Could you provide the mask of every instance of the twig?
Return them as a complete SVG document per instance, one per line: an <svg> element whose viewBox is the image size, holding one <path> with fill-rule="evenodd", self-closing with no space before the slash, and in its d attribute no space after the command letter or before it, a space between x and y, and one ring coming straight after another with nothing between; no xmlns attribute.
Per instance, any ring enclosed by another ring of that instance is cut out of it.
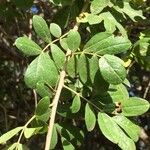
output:
<svg viewBox="0 0 150 150"><path fill-rule="evenodd" d="M42 49L43 52L50 46L54 43L55 43L61 39L68 35L68 32L66 33L60 37L61 38L56 39L45 46L43 50Z"/></svg>
<svg viewBox="0 0 150 150"><path fill-rule="evenodd" d="M57 108L58 103L62 89L63 88L66 74L66 68L68 60L69 59L71 55L71 51L69 50L67 50L66 55L66 61L65 61L63 69L60 73L60 77L58 85L55 96L52 103L53 104L52 109L52 111L49 122L47 135L46 138L45 146L45 150L49 150L51 142L53 129L54 125L55 119ZM62 36L58 39L55 40L47 45L43 50L44 51L52 44L58 41L62 38L66 36L68 33L68 32ZM83 13L88 7L89 1L89 0L86 0L85 4L82 10ZM80 24L80 23L77 22L75 26L74 27L75 30L78 30L78 28Z"/></svg>
<svg viewBox="0 0 150 150"><path fill-rule="evenodd" d="M60 78L57 90L54 98L53 103L52 111L49 123L47 136L46 137L45 150L49 150L51 142L53 128L56 114L57 107L60 95L64 84L64 79L66 74L65 70L62 70L60 74Z"/></svg>
<svg viewBox="0 0 150 150"><path fill-rule="evenodd" d="M35 114L33 117L32 115L32 119L31 117L26 124L24 126L22 130L18 139L17 144L15 150L18 150L18 147L24 132L28 125L35 119Z"/></svg>
<svg viewBox="0 0 150 150"><path fill-rule="evenodd" d="M149 78L148 84L145 90L143 97L145 99L147 97L150 87L150 80Z"/></svg>
<svg viewBox="0 0 150 150"><path fill-rule="evenodd" d="M65 88L72 92L80 97L88 103L97 109L97 110L102 112L102 110L89 100L84 97L79 93L78 93L72 89L65 85L64 84L64 88Z"/></svg>
<svg viewBox="0 0 150 150"><path fill-rule="evenodd" d="M54 125L55 119L57 108L58 103L62 89L64 84L66 73L66 71L67 63L71 55L71 51L69 49L66 54L66 59L64 64L63 69L60 73L60 77L58 85L55 96L52 103L52 111L49 122L47 135L46 138L45 146L45 150L49 150L51 142L53 129Z"/></svg>
<svg viewBox="0 0 150 150"><path fill-rule="evenodd" d="M37 94L35 89L33 89L34 100L35 104L35 109L37 106Z"/></svg>
<svg viewBox="0 0 150 150"><path fill-rule="evenodd" d="M32 20L33 19L29 18L29 33L28 36L30 40L32 37Z"/></svg>
<svg viewBox="0 0 150 150"><path fill-rule="evenodd" d="M103 57L101 56L96 53L92 53L83 51L81 52L76 52L72 54L77 55L83 54L88 55L100 57Z"/></svg>

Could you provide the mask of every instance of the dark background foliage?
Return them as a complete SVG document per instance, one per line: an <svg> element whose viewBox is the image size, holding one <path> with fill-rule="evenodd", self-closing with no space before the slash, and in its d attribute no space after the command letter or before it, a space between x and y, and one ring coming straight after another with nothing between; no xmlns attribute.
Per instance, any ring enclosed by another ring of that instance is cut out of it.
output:
<svg viewBox="0 0 150 150"><path fill-rule="evenodd" d="M30 61L30 57L28 60L26 57L19 53L17 49L13 45L17 37L24 35L32 36L32 38L39 42L41 41L35 37L32 29L31 22L32 16L35 14L41 14L48 22L52 22L54 19L64 30L64 31L73 26L75 18L78 14L81 6L82 6L82 2L78 0L78 7L71 10L69 9L71 16L68 23L66 19L67 17L68 6L64 6L64 8L56 7L52 6L48 1L42 0L37 0L33 2L33 0L9 0L11 1L4 0L0 0L0 135L11 129L17 126L23 125L29 118L32 114L35 108L35 95L34 91L28 88L25 84L23 79L23 75L27 65ZM146 95L145 98L150 101L150 91L147 90L147 94L144 93L150 86L150 73L145 66L135 61L130 68L128 75L128 78L132 85L130 89L128 89L131 96L137 96L142 97ZM132 42L138 41L140 32L146 30L150 33L150 0L145 2L140 1L136 3L135 2L135 6L143 10L144 14L147 18L147 20L134 23L129 20L124 23L128 32L129 37ZM143 130L141 137L137 144L138 149L146 150L150 150L150 112L148 112L141 116L136 118ZM102 135L95 130L95 131L86 135L85 141L86 149L92 150L97 149L102 145L108 149L118 149ZM35 137L28 142L27 143L32 150L36 149L37 150L43 145L45 139L43 135L41 136ZM84 35L84 26L82 32L85 37L88 35ZM57 149L61 149L58 143ZM1 150L3 146L0 146Z"/></svg>

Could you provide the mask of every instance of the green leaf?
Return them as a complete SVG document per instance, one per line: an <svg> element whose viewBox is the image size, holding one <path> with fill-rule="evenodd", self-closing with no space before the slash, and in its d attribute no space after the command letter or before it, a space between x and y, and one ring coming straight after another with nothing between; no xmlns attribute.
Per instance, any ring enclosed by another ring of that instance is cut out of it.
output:
<svg viewBox="0 0 150 150"><path fill-rule="evenodd" d="M81 42L81 38L79 32L75 30L74 31L73 29L69 31L67 38L67 43L70 50L75 51L79 48Z"/></svg>
<svg viewBox="0 0 150 150"><path fill-rule="evenodd" d="M126 78L123 83L128 87L132 88L131 87L131 85L128 79Z"/></svg>
<svg viewBox="0 0 150 150"><path fill-rule="evenodd" d="M108 54L117 54L123 52L125 52L130 48L131 44L129 40L125 37L119 36L114 37L114 35L110 33L106 32L102 32L100 33L99 33L95 35L88 41L84 47L84 51L87 52L91 52L96 53L101 55Z"/></svg>
<svg viewBox="0 0 150 150"><path fill-rule="evenodd" d="M112 55L107 55L107 54L103 56L99 59L99 65L101 74L106 81L111 84L119 84L123 82L125 80L126 76L126 71L123 65L121 64L123 64L122 60L117 57Z"/></svg>
<svg viewBox="0 0 150 150"><path fill-rule="evenodd" d="M61 137L63 137L69 141L73 142L71 143L79 146L81 146L81 144L82 144L84 140L84 136L82 131L77 127L72 125L73 124L69 124L67 123L62 122L58 124L54 124L56 125L57 130Z"/></svg>
<svg viewBox="0 0 150 150"><path fill-rule="evenodd" d="M56 83L58 79L58 72L56 67L54 63L49 56L48 53L44 53L42 52L38 57L34 59L28 67L25 73L25 83L31 88L36 88L37 83L39 82L43 82L45 85L45 83L51 86L55 86Z"/></svg>
<svg viewBox="0 0 150 150"><path fill-rule="evenodd" d="M129 16L132 20L136 22L135 17L142 17L140 18L145 19L145 17L143 15L141 10L136 10L131 7L129 3L130 2L124 2L123 6L125 6L123 8L117 7L119 6L114 6L115 9L119 12L123 14L123 13ZM124 16L126 19L125 15Z"/></svg>
<svg viewBox="0 0 150 150"><path fill-rule="evenodd" d="M67 38L62 38L64 39L60 39L60 44L63 49L67 51L69 49L67 43Z"/></svg>
<svg viewBox="0 0 150 150"><path fill-rule="evenodd" d="M50 149L54 149L55 148L58 141L58 137L57 132L55 124L53 128L52 138L51 142Z"/></svg>
<svg viewBox="0 0 150 150"><path fill-rule="evenodd" d="M48 43L51 42L51 37L49 29L47 24L45 20L40 16L34 15L33 18L33 26L35 30L35 31L40 38L44 40L44 41Z"/></svg>
<svg viewBox="0 0 150 150"><path fill-rule="evenodd" d="M97 95L101 95L102 93L102 95L107 92L109 85L109 83L105 81L101 75L100 71L98 70L95 75L93 85L93 94Z"/></svg>
<svg viewBox="0 0 150 150"><path fill-rule="evenodd" d="M87 55L81 54L78 61L78 64L79 68L78 66L79 75L81 79L82 82L85 83L89 81L90 74L89 76L90 70L89 61L87 57L85 56Z"/></svg>
<svg viewBox="0 0 150 150"><path fill-rule="evenodd" d="M109 113L121 113L122 111L122 105L124 101L128 101L129 97L129 96L128 92L126 88L123 84L118 84L120 85L109 85L109 89L108 87L107 92L104 93L104 92L96 98L99 99L100 103L104 103L105 105L105 109L108 110L110 110ZM107 108L108 105L113 106L114 104L115 108L112 107L111 111L108 107L108 109ZM119 103L121 105L117 107L116 107Z"/></svg>
<svg viewBox="0 0 150 150"><path fill-rule="evenodd" d="M80 109L81 105L81 101L79 96L77 95L76 95L73 100L72 104L70 108L72 113L77 113Z"/></svg>
<svg viewBox="0 0 150 150"><path fill-rule="evenodd" d="M42 51L41 47L40 47L33 41L26 37L22 37L18 38L15 42L16 47L22 52L27 55L30 56L32 56L40 54Z"/></svg>
<svg viewBox="0 0 150 150"><path fill-rule="evenodd" d="M76 55L73 55L69 60L67 66L67 72L69 75L70 76L73 78L76 76L76 72L78 63L78 59Z"/></svg>
<svg viewBox="0 0 150 150"><path fill-rule="evenodd" d="M111 141L116 144L118 144L119 147L124 150L128 149L129 150L136 150L134 142L129 138L126 135L119 127L113 119L106 114L104 113L98 113L98 124L102 132L105 136L105 137Z"/></svg>
<svg viewBox="0 0 150 150"><path fill-rule="evenodd" d="M24 133L25 138L27 138L27 139L34 135L35 134L41 129L42 129L42 127L38 127L36 128L25 128Z"/></svg>
<svg viewBox="0 0 150 150"><path fill-rule="evenodd" d="M29 150L26 146L20 143L15 143L11 145L7 150L17 150L15 149L20 150Z"/></svg>
<svg viewBox="0 0 150 150"><path fill-rule="evenodd" d="M35 112L36 118L37 119L42 121L45 122L48 120L51 112L51 109L49 108L50 102L49 97L45 97L41 99L37 105Z"/></svg>
<svg viewBox="0 0 150 150"><path fill-rule="evenodd" d="M75 150L74 146L66 139L63 137L61 137L62 144L63 148L63 150Z"/></svg>
<svg viewBox="0 0 150 150"><path fill-rule="evenodd" d="M92 58L88 58L86 55L82 54L81 54L79 58L78 67L79 65L78 69L79 71L79 75L80 77L82 82L85 83L93 83L94 81L94 80L96 73L97 72L99 67L98 66L98 60L97 56L93 56Z"/></svg>
<svg viewBox="0 0 150 150"><path fill-rule="evenodd" d="M110 98L111 96L112 101L115 102L123 102L128 100L129 99L129 95L127 90L125 86L122 84L118 84L120 85L110 85L108 90L109 96Z"/></svg>
<svg viewBox="0 0 150 150"><path fill-rule="evenodd" d="M62 69L64 65L65 59L65 55L63 51L56 45L55 44L51 44L51 53L54 61L56 65L59 69Z"/></svg>
<svg viewBox="0 0 150 150"><path fill-rule="evenodd" d="M0 144L2 144L6 142L14 136L20 131L24 128L22 127L18 127L16 128L11 130L4 134L0 137Z"/></svg>
<svg viewBox="0 0 150 150"><path fill-rule="evenodd" d="M115 143L117 144L119 140L118 126L117 125L107 114L103 113L98 113L98 124L102 132L105 136L105 137L114 143Z"/></svg>
<svg viewBox="0 0 150 150"><path fill-rule="evenodd" d="M17 143L13 143L7 150L15 150L15 149L17 145Z"/></svg>
<svg viewBox="0 0 150 150"><path fill-rule="evenodd" d="M42 97L46 97L47 96L51 98L52 97L52 93L48 87L42 82L38 82L36 86L36 92Z"/></svg>
<svg viewBox="0 0 150 150"><path fill-rule="evenodd" d="M93 0L90 6L91 13L96 14L100 13L105 7L109 5L110 0Z"/></svg>
<svg viewBox="0 0 150 150"><path fill-rule="evenodd" d="M124 129L124 130L130 137L132 139L136 142L138 141L140 133L140 129L141 130L139 126L136 125L124 116L122 115L118 115L114 117L113 116L114 121L123 129Z"/></svg>
<svg viewBox="0 0 150 150"><path fill-rule="evenodd" d="M125 35L126 37L126 31L123 26L119 23L119 21L115 19L113 15L109 12L106 12L102 13L98 16L102 19L100 20L104 20L104 26L107 32L113 33L116 29L116 27L117 27L124 37Z"/></svg>
<svg viewBox="0 0 150 150"><path fill-rule="evenodd" d="M40 116L36 115L36 119L42 121L43 122L47 122L49 119L51 113L51 109L49 107L46 112L45 110L45 113L41 115Z"/></svg>
<svg viewBox="0 0 150 150"><path fill-rule="evenodd" d="M100 16L92 14L88 14L87 17L87 21L88 21L90 25L97 24L99 24L102 20Z"/></svg>
<svg viewBox="0 0 150 150"><path fill-rule="evenodd" d="M99 69L99 64L97 56L93 55L95 56L93 56L89 59L90 71L89 69L90 74L90 78L92 83L94 83L95 78L96 74Z"/></svg>
<svg viewBox="0 0 150 150"><path fill-rule="evenodd" d="M60 26L54 23L51 23L50 26L50 31L53 36L59 38L61 36L62 32L60 27L58 27Z"/></svg>
<svg viewBox="0 0 150 150"><path fill-rule="evenodd" d="M39 102L35 111L36 116L40 116L46 113L49 107L50 103L49 97L46 97L42 98Z"/></svg>
<svg viewBox="0 0 150 150"><path fill-rule="evenodd" d="M20 143L18 144L17 144L16 148L17 146L17 150L29 150L26 146Z"/></svg>
<svg viewBox="0 0 150 150"><path fill-rule="evenodd" d="M88 103L87 103L85 107L85 123L88 131L92 131L94 128L96 124L96 118L94 112L91 108Z"/></svg>
<svg viewBox="0 0 150 150"><path fill-rule="evenodd" d="M136 97L132 97L130 98L129 99L129 100L123 102L122 107L123 115L128 116L135 116L143 114L148 111L148 110L150 106L149 102L141 98Z"/></svg>

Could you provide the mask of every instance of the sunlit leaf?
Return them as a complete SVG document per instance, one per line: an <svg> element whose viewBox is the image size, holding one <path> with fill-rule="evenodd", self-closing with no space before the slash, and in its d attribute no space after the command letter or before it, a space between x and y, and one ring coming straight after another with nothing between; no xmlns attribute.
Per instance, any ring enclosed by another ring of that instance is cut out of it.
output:
<svg viewBox="0 0 150 150"><path fill-rule="evenodd" d="M32 88L36 88L37 83L40 82L44 82L42 83L47 84L51 86L55 86L56 83L58 79L58 72L56 67L54 63L49 56L48 53L44 53L42 52L39 56L34 59L28 67L25 73L25 81L28 86Z"/></svg>
<svg viewBox="0 0 150 150"><path fill-rule="evenodd" d="M105 136L105 137L111 141L116 144L118 144L119 147L124 150L126 149L131 150L136 150L134 142L128 137L127 136L124 132L117 124L113 119L106 114L104 113L99 113L98 116L98 124L102 132Z"/></svg>
<svg viewBox="0 0 150 150"><path fill-rule="evenodd" d="M80 109L81 105L81 101L79 96L77 95L76 95L73 100L72 104L70 108L72 112L73 113L77 113Z"/></svg>
<svg viewBox="0 0 150 150"><path fill-rule="evenodd" d="M84 51L87 52L91 52L96 53L101 55L108 54L117 54L123 52L125 52L130 48L131 44L129 40L125 37L119 36L114 37L114 35L110 33L106 32L100 32L102 33L98 33L91 38L86 44L84 47Z"/></svg>
<svg viewBox="0 0 150 150"><path fill-rule="evenodd" d="M38 132L42 127L38 127L36 128L25 128L24 133L25 138L29 139L27 138L29 138Z"/></svg>
<svg viewBox="0 0 150 150"><path fill-rule="evenodd" d="M135 116L140 115L148 111L148 110L150 106L149 102L141 98L136 97L133 97L129 98L129 100L123 102L122 108L123 112L124 115L127 116Z"/></svg>
<svg viewBox="0 0 150 150"><path fill-rule="evenodd" d="M61 36L62 32L60 27L58 27L60 26L54 23L51 23L50 26L50 31L53 36L59 38Z"/></svg>
<svg viewBox="0 0 150 150"><path fill-rule="evenodd" d="M91 3L90 7L91 13L96 14L100 13L107 5L108 7L109 2L111 1L109 0L93 0Z"/></svg>
<svg viewBox="0 0 150 150"><path fill-rule="evenodd" d="M54 125L53 129L52 138L51 142L50 149L54 149L55 148L58 141L58 137L57 132L55 125Z"/></svg>
<svg viewBox="0 0 150 150"><path fill-rule="evenodd" d="M74 146L66 139L63 137L61 137L62 144L63 148L63 150L75 150Z"/></svg>
<svg viewBox="0 0 150 150"><path fill-rule="evenodd" d="M51 53L55 63L58 68L61 69L63 68L65 60L65 54L64 53L57 45L53 44L51 46Z"/></svg>
<svg viewBox="0 0 150 150"><path fill-rule="evenodd" d="M33 18L33 26L35 30L35 31L40 38L44 40L44 41L48 43L51 42L51 37L49 29L47 24L45 20L40 16L34 15Z"/></svg>
<svg viewBox="0 0 150 150"><path fill-rule="evenodd" d="M26 37L22 37L18 38L15 42L16 47L22 52L26 55L31 56L37 55L41 53L42 51L41 47L39 46L33 41Z"/></svg>
<svg viewBox="0 0 150 150"><path fill-rule="evenodd" d="M113 7L118 11L118 12L123 13L127 15L134 21L136 21L135 18L136 17L142 17L140 18L145 19L145 17L143 15L141 10L136 10L131 7L129 3L130 2L124 2L123 7L123 8L116 6ZM125 15L124 16L125 18Z"/></svg>
<svg viewBox="0 0 150 150"><path fill-rule="evenodd" d="M15 128L7 132L0 137L0 144L5 143L6 142L14 136L20 131L24 128L22 127L18 127L16 128Z"/></svg>
<svg viewBox="0 0 150 150"><path fill-rule="evenodd" d="M70 30L67 37L67 44L70 50L75 51L79 48L81 40L81 38L79 32L75 30Z"/></svg>
<svg viewBox="0 0 150 150"><path fill-rule="evenodd" d="M85 107L85 123L88 131L92 131L94 128L96 124L96 118L94 112L91 108L88 103L87 103Z"/></svg>
<svg viewBox="0 0 150 150"><path fill-rule="evenodd" d="M109 55L105 54L107 55L105 55L99 59L99 65L101 74L106 81L111 84L117 84L121 83L125 80L126 76L126 71L123 65L121 64L123 64L122 60L115 56Z"/></svg>
<svg viewBox="0 0 150 150"><path fill-rule="evenodd" d="M114 121L123 129L124 129L124 130L130 137L131 138L136 142L138 141L140 133L140 129L141 130L139 126L136 125L124 116L122 115L118 115L114 117L113 116Z"/></svg>
<svg viewBox="0 0 150 150"><path fill-rule="evenodd" d="M49 108L50 102L49 97L45 97L41 99L38 104L36 108L35 114L38 116L40 116L47 112L48 108Z"/></svg>

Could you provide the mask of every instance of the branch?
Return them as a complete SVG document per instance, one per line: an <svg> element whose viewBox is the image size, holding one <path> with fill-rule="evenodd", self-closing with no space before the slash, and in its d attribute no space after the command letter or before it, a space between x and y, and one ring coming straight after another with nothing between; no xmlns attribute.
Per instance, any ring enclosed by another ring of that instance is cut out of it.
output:
<svg viewBox="0 0 150 150"><path fill-rule="evenodd" d="M145 90L143 97L145 99L147 97L150 87L150 80L149 78L148 84Z"/></svg>
<svg viewBox="0 0 150 150"><path fill-rule="evenodd" d="M89 100L84 97L79 93L78 93L72 89L65 85L62 86L75 94L80 97L88 103L97 109L97 110L102 112L104 110L102 110Z"/></svg>
<svg viewBox="0 0 150 150"><path fill-rule="evenodd" d="M47 135L46 138L45 146L45 150L49 150L51 143L52 135L55 119L57 108L58 103L62 89L64 85L64 82L66 74L66 68L68 60L71 55L72 52L69 50L67 50L66 54L66 58L63 69L60 73L60 77L58 85L55 96L52 103L52 111L49 122ZM89 0L86 0L85 3L85 4L81 12L83 12L88 8ZM80 23L77 22L75 26L74 25L74 29L78 30L78 28L80 24ZM52 43L51 43L47 45L43 50L43 51L49 47ZM66 36L68 33L68 32L61 37L61 38ZM60 39L56 39L55 41L52 42L56 42Z"/></svg>
<svg viewBox="0 0 150 150"><path fill-rule="evenodd" d="M66 74L65 70L62 70L60 74L60 78L57 90L55 96L53 100L53 104L51 116L49 121L48 132L46 137L45 150L49 150L51 142L52 135L54 123L56 114L57 107L58 103L62 88L63 88L64 83L64 79Z"/></svg>

